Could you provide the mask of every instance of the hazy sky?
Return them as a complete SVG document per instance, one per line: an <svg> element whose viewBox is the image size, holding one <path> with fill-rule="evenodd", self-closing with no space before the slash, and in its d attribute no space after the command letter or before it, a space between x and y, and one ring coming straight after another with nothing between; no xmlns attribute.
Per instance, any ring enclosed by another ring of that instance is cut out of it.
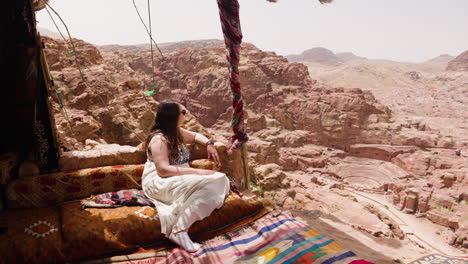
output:
<svg viewBox="0 0 468 264"><path fill-rule="evenodd" d="M336 52L350 51L359 56L406 61L420 62L444 54L457 55L468 49L468 0L335 0L333 4L322 5L316 0L280 0L276 3L271 3L264 0L239 0L241 19L244 41L253 43L261 49L276 52L281 55L296 54L313 47L324 47ZM94 44L130 44L149 43L149 38L134 9L132 0L51 0L50 4L64 19L73 37L79 38ZM216 0L151 0L152 31L157 42L169 42L186 40L222 38ZM56 32L56 30L45 9L36 13L39 26ZM147 24L147 0L135 0Z"/></svg>

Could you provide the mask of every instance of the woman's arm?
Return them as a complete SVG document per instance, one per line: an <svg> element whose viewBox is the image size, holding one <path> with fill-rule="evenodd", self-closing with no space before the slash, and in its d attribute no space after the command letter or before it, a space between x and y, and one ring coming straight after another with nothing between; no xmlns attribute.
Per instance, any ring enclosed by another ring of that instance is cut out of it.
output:
<svg viewBox="0 0 468 264"><path fill-rule="evenodd" d="M200 169L190 168L184 168L176 166L170 165L169 160L169 153L166 141L162 137L157 135L151 143L150 141L150 148L154 163L155 163L157 171L159 176L164 178L174 176L188 174L206 175L213 174L214 171Z"/></svg>
<svg viewBox="0 0 468 264"><path fill-rule="evenodd" d="M183 139L185 143L191 143L195 142L205 146L207 147L208 159L213 158L213 160L217 162L219 164L221 164L221 162L218 154L216 149L213 145L214 143L202 134L194 132L181 128L180 128Z"/></svg>
<svg viewBox="0 0 468 264"><path fill-rule="evenodd" d="M206 145L210 140L206 137L203 135L199 133L190 131L186 129L180 128L181 134L183 138L184 142L184 143L189 144L194 143L198 143L202 145Z"/></svg>

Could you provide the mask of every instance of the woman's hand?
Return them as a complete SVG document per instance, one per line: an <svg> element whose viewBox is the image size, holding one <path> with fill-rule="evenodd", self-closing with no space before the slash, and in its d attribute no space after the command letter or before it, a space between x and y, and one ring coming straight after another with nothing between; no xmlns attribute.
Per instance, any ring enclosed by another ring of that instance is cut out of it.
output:
<svg viewBox="0 0 468 264"><path fill-rule="evenodd" d="M220 165L221 165L220 159L216 149L214 145L210 144L207 147L208 159L212 158L214 161Z"/></svg>

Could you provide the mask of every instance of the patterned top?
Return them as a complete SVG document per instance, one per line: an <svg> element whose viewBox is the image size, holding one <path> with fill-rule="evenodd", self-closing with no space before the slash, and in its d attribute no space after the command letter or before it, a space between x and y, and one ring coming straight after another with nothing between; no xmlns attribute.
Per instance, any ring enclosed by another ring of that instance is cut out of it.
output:
<svg viewBox="0 0 468 264"><path fill-rule="evenodd" d="M185 144L181 143L180 142L178 150L179 152L179 156L177 159L171 158L169 158L169 161L171 165L180 165L186 163L188 163L190 160L190 152L188 148Z"/></svg>
<svg viewBox="0 0 468 264"><path fill-rule="evenodd" d="M190 160L190 151L188 147L183 143L179 143L179 145L178 149L179 155L177 159L169 157L169 161L170 165L181 165L189 162ZM153 159L148 147L147 152L148 161ZM155 135L163 135L159 133ZM153 139L150 142L151 145L151 142Z"/></svg>

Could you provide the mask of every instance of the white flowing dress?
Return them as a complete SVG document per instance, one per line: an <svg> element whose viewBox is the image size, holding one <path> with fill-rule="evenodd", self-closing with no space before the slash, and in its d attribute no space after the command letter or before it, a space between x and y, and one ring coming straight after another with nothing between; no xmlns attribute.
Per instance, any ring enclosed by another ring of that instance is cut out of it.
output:
<svg viewBox="0 0 468 264"><path fill-rule="evenodd" d="M147 160L145 164L142 179L142 188L146 196L152 200L158 212L161 224L161 232L168 237L171 233L175 233L186 230L196 221L200 220L210 215L214 209L219 208L224 204L224 201L229 192L229 181L224 173L217 172L211 175L198 175L192 174L173 176L164 178L159 176L154 162L150 153L147 150ZM179 152L183 158L176 161L172 165L183 167L189 167L188 162L188 157L189 153L187 147L182 143Z"/></svg>

